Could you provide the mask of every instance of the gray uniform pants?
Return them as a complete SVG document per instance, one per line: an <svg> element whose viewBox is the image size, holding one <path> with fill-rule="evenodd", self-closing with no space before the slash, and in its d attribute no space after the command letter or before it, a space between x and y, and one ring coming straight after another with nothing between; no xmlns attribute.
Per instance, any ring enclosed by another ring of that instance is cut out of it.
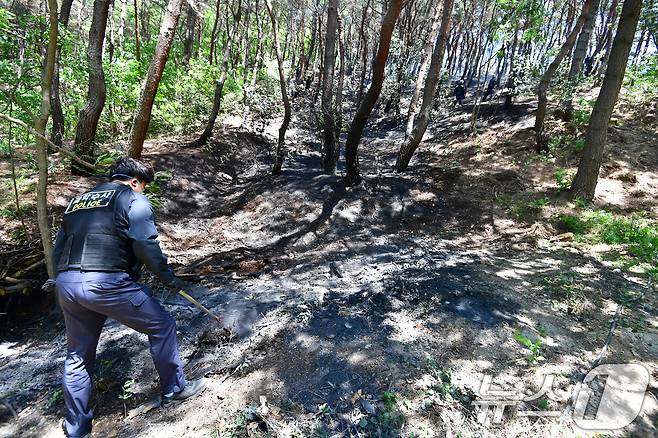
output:
<svg viewBox="0 0 658 438"><path fill-rule="evenodd" d="M186 383L178 350L175 321L152 296L149 288L133 281L127 273L113 272L93 272L63 271L56 277L56 289L60 305L64 314L68 347L63 380L63 386L66 409L65 426L69 435L73 437L81 436L90 432L93 413L89 405L97 344L107 316L137 331L148 335L151 355L160 378L162 393L177 392L183 389Z"/></svg>

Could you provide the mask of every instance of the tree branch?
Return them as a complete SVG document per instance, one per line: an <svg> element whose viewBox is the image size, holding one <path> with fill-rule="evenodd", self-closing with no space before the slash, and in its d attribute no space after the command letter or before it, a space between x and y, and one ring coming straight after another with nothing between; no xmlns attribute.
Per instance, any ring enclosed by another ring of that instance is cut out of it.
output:
<svg viewBox="0 0 658 438"><path fill-rule="evenodd" d="M63 148L56 145L43 135L39 133L27 124L21 120L14 118L0 112L0 119L3 119L11 123L14 123L24 128L33 135L37 136L45 141L49 146L58 151L63 153L77 163L86 168L95 172L97 171L96 166L78 157L73 153Z"/></svg>

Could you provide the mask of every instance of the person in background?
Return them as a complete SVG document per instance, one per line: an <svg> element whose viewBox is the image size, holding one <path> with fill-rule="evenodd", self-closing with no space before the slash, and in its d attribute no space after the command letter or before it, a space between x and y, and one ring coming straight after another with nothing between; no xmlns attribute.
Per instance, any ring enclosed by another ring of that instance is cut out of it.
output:
<svg viewBox="0 0 658 438"><path fill-rule="evenodd" d="M456 103L462 106L466 95L466 91L463 80L459 80L453 92L456 100Z"/></svg>

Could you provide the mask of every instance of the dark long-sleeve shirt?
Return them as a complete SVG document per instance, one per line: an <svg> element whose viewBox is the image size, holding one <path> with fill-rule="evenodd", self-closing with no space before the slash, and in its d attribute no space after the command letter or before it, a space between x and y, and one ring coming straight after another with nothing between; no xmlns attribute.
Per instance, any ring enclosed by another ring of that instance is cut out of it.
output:
<svg viewBox="0 0 658 438"><path fill-rule="evenodd" d="M147 197L132 190L127 190L118 197L115 213L115 221L118 233L130 242L133 256L129 274L135 279L139 277L142 266L144 266L161 280L165 285L172 286L178 281L168 263L166 257L163 253L157 240L158 234L155 223L153 210ZM53 254L54 265L56 265L64 249L64 245L67 239L64 229L60 228L57 236Z"/></svg>

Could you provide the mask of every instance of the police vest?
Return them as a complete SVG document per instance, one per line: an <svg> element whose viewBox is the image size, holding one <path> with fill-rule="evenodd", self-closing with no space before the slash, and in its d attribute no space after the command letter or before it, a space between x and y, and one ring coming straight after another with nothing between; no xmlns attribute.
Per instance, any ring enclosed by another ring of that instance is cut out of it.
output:
<svg viewBox="0 0 658 438"><path fill-rule="evenodd" d="M72 199L64 213L62 224L67 239L60 258L57 262L57 271L63 271L73 269L77 269L85 271L95 271L118 272L128 271L134 259L129 239L118 232L116 214L119 197L127 190L131 190L130 186L118 183L104 183L95 187L90 191Z"/></svg>

